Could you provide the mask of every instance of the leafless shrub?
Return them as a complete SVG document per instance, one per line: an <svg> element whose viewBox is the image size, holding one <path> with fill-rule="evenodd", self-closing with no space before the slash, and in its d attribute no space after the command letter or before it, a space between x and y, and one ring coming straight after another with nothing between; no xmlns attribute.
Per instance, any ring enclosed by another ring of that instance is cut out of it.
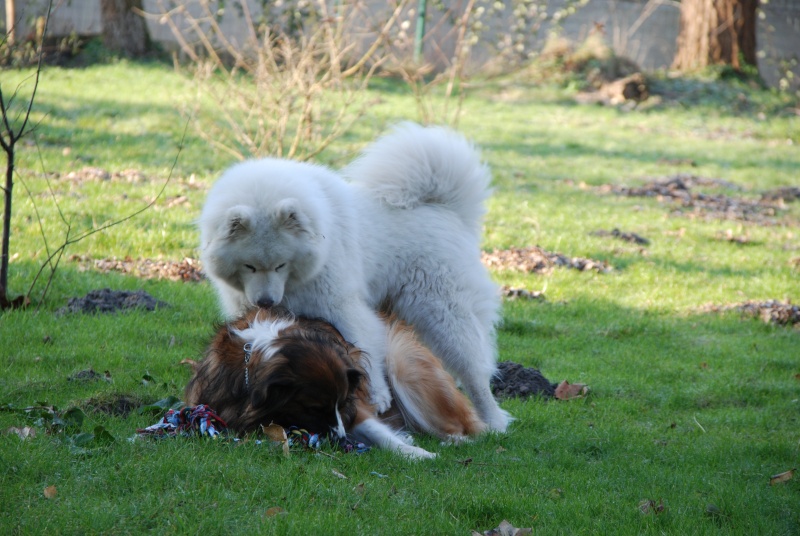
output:
<svg viewBox="0 0 800 536"><path fill-rule="evenodd" d="M266 4L256 13L247 0L192 0L186 1L158 0L159 19L170 27L183 52L191 61L184 69L196 84L198 97L191 112L196 121L196 130L213 145L239 159L269 155L302 160L313 158L340 136L362 115L367 105L363 91L381 62L375 55L396 22L407 0L398 3L378 31L373 42L362 50L356 50L352 27L358 16L358 3L341 3L333 13L324 0L298 0ZM236 21L236 30L231 30L231 21Z"/></svg>
<svg viewBox="0 0 800 536"><path fill-rule="evenodd" d="M503 2L492 0L459 0L452 2L430 0L428 19L420 44L418 34L412 38L410 28L419 28L418 13L412 8L406 13L387 44L386 58L391 67L410 87L415 97L419 120L425 123L446 123L456 127L462 112L463 101L472 77L477 74L492 76L512 72L526 65L536 54L537 36L547 23L553 28L583 5L587 0L567 0L554 9L547 0L514 0ZM412 62L411 47L424 47L424 53L415 52Z"/></svg>
<svg viewBox="0 0 800 536"><path fill-rule="evenodd" d="M157 195L143 207L123 217L83 231L76 231L59 204L58 198L48 179L49 194L58 212L64 231L63 242L54 248L49 240L33 194L24 181L18 180L32 203L45 251L44 259L34 276L25 295L9 297L8 281L10 257L9 252L12 224L13 189L15 178L19 179L15 166L17 143L25 137L33 136L37 125L32 122L31 117L42 72L45 53L44 44L47 34L47 28L54 2L50 0L46 7L46 14L42 20L41 29L37 28L36 68L32 77L32 85L26 96L22 83L9 95L5 94L0 83L0 149L5 156L6 164L4 185L0 187L4 197L2 225L2 247L0 251L0 310L27 307L31 302L31 297L41 278L45 279L39 302L44 302L63 255L70 246L90 236L126 222L154 206L163 193L172 175L172 171ZM0 48L17 46L5 36L0 39ZM180 149L173 164L173 169L180 153ZM25 43L18 46L29 46Z"/></svg>

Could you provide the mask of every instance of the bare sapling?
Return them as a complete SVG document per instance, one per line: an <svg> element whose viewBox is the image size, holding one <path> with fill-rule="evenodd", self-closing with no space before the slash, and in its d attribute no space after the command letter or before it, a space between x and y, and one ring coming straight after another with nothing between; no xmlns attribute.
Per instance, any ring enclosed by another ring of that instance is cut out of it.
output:
<svg viewBox="0 0 800 536"><path fill-rule="evenodd" d="M29 92L24 99L20 96L25 83L19 84L9 97L4 91L0 82L0 110L2 114L0 128L0 146L6 158L5 180L2 189L4 196L4 205L2 235L2 249L0 255L0 310L25 307L30 304L33 293L42 277L47 274L43 289L38 297L39 304L43 303L65 252L72 245L90 236L126 222L154 206L162 196L172 176L183 146L182 139L169 174L156 196L142 207L120 218L92 228L76 231L60 207L58 197L47 178L47 183L50 197L56 208L65 230L63 240L57 247L52 247L37 206L35 193L29 189L16 170L16 148L20 140L29 135L34 136L37 125L32 122L32 113L43 67L44 44L52 6L50 1L40 29L37 27L38 47L36 65ZM9 273L13 199L15 178L25 190L32 204L44 246L45 258L32 280L25 295L9 298L8 277ZM3 41L0 45L9 44ZM184 129L183 138L187 135Z"/></svg>
<svg viewBox="0 0 800 536"><path fill-rule="evenodd" d="M9 297L8 281L10 257L10 247L16 151L17 143L34 130L35 126L31 121L31 114L35 100L42 68L44 39L52 5L48 5L43 30L40 38L38 56L30 93L26 100L19 100L21 87L17 86L10 96L5 95L0 82L0 112L2 116L2 124L0 128L0 145L6 158L5 180L3 185L4 203L2 233L2 247L0 251L0 310L23 306L29 302L28 296ZM14 41L7 41L13 36L13 28L17 21L9 21L9 25L12 29L3 39L2 46L15 46Z"/></svg>

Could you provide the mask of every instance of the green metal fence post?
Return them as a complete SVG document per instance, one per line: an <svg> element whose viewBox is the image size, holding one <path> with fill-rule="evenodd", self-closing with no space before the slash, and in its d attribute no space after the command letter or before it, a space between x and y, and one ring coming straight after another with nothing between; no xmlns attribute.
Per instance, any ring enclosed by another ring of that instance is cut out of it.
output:
<svg viewBox="0 0 800 536"><path fill-rule="evenodd" d="M418 6L414 53L414 59L415 63L419 63L422 56L423 42L425 31L426 8L427 0L418 0Z"/></svg>

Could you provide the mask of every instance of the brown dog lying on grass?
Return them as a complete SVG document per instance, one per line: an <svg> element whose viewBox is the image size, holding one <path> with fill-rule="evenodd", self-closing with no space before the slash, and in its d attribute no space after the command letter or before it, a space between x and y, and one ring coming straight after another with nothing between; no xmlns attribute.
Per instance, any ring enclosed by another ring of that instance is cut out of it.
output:
<svg viewBox="0 0 800 536"><path fill-rule="evenodd" d="M217 411L234 431L247 432L272 423L285 427L296 426L320 434L329 433L334 441L343 439L349 431L357 438L382 448L392 449L412 458L431 458L437 455L411 444L408 436L399 432L403 429L425 432L449 441L460 441L487 428L437 358L419 342L409 326L394 318L385 319L388 326L388 351L385 366L393 398L392 408L379 416L370 402L368 378L362 351L345 340L335 327L324 321L294 316L279 308L252 310L243 317L220 327L209 346L203 360L194 366L194 374L186 388L185 400L188 405L205 404Z"/></svg>

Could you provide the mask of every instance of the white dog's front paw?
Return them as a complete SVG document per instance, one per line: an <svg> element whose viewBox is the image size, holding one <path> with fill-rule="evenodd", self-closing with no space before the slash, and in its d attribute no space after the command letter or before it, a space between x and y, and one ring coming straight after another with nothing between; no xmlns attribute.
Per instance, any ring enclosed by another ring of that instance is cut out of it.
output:
<svg viewBox="0 0 800 536"><path fill-rule="evenodd" d="M370 396L372 404L374 405L378 414L384 413L390 409L392 400L391 393L388 386L385 381L377 382L370 380Z"/></svg>
<svg viewBox="0 0 800 536"><path fill-rule="evenodd" d="M506 432L509 425L514 419L507 411L500 409L497 405L491 407L489 411L484 412L485 414L481 415L489 430L496 432L502 433Z"/></svg>
<svg viewBox="0 0 800 536"><path fill-rule="evenodd" d="M447 436L447 437L439 443L443 446L463 445L462 444L473 442L471 438L464 435L452 434Z"/></svg>
<svg viewBox="0 0 800 536"><path fill-rule="evenodd" d="M411 445L400 445L395 449L400 453L405 456L411 459L431 459L436 458L438 454L429 452L419 447Z"/></svg>

